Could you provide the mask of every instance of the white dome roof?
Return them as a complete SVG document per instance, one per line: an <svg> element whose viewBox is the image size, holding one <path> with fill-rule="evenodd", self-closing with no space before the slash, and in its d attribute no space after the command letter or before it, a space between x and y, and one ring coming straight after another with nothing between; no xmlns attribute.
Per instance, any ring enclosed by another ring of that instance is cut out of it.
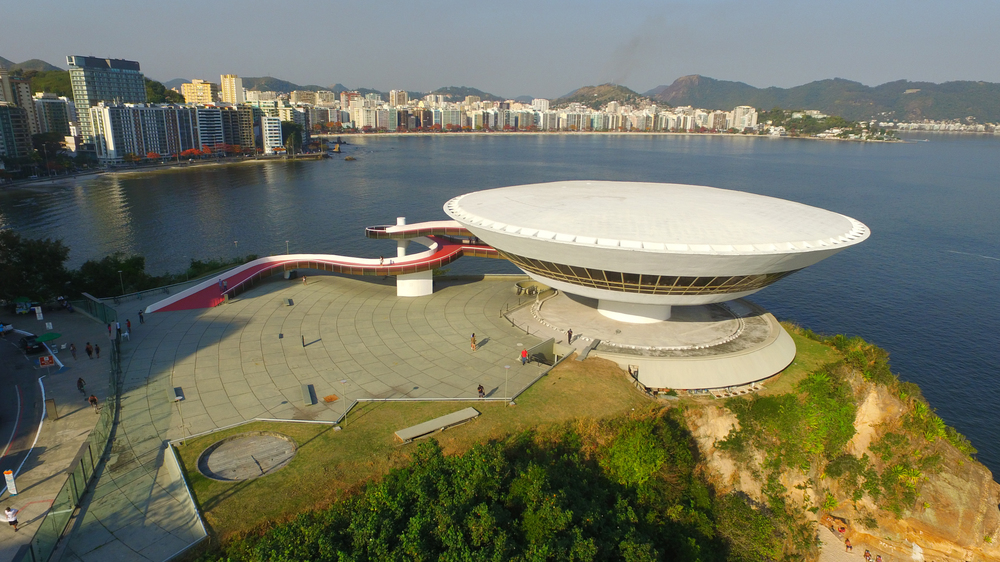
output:
<svg viewBox="0 0 1000 562"><path fill-rule="evenodd" d="M451 217L469 226L510 236L536 238L561 243L616 247L646 251L739 254L800 252L859 243L870 235L864 224L843 215L782 199L710 187L676 184L599 181L563 181L549 183L514 186L469 193L448 201L443 209Z"/></svg>

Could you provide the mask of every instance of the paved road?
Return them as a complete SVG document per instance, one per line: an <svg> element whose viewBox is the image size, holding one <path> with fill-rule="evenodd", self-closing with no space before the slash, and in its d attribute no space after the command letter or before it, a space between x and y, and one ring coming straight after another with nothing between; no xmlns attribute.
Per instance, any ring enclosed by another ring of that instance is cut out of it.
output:
<svg viewBox="0 0 1000 562"><path fill-rule="evenodd" d="M0 339L0 472L8 470L16 471L23 461L32 444L42 412L42 399L38 378L45 372L32 367L32 362L37 361L38 355L25 356L17 346L20 335L15 333L9 333L5 338ZM0 482L0 490L6 485Z"/></svg>

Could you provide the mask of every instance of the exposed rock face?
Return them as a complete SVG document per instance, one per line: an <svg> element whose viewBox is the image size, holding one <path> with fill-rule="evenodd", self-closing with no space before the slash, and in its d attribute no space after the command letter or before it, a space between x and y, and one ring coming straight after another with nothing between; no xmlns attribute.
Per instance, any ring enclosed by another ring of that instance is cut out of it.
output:
<svg viewBox="0 0 1000 562"><path fill-rule="evenodd" d="M865 548L900 559L949 562L1000 560L1000 486L986 467L966 456L945 439L937 439L931 449L942 458L934 470L927 471L916 485L917 500L897 518L893 513L879 509L867 494L860 501L852 501L849 490L844 490L838 481L814 469L809 474L794 469L783 473L781 480L788 490L786 498L799 505L820 505L827 490L832 492L838 504L830 513L850 522L847 534L859 554ZM722 491L741 490L757 501L763 501L759 454L749 465L738 463L726 452L718 449L716 443L725 438L738 423L736 416L721 404L687 410L688 423L703 457L706 476ZM891 393L886 387L865 382L859 374L848 377L857 401L857 413L854 424L856 433L844 449L853 456L877 459L878 455L871 448L887 431L904 431L911 405ZM878 523L877 529L865 529L861 520L873 516ZM818 521L823 512L815 514L803 508L803 518Z"/></svg>

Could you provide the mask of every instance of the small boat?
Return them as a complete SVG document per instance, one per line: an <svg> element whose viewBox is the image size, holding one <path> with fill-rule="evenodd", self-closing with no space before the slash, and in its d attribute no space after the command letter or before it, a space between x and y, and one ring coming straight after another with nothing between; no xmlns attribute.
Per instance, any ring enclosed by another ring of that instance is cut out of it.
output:
<svg viewBox="0 0 1000 562"><path fill-rule="evenodd" d="M343 160L348 161L356 161L356 158L352 156L348 156Z"/></svg>

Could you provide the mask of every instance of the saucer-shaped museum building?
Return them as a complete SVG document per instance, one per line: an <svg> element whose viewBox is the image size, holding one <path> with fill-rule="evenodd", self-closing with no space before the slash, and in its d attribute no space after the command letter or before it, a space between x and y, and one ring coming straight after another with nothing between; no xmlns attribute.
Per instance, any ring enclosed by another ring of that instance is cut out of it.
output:
<svg viewBox="0 0 1000 562"><path fill-rule="evenodd" d="M785 200L747 193L694 185L600 181L563 181L550 183L514 186L469 193L452 199L444 205L445 212L536 280L561 291L597 299L599 311L606 316L624 322L654 322L669 319L671 306L717 303L744 297L869 237L867 226L844 215Z"/></svg>

